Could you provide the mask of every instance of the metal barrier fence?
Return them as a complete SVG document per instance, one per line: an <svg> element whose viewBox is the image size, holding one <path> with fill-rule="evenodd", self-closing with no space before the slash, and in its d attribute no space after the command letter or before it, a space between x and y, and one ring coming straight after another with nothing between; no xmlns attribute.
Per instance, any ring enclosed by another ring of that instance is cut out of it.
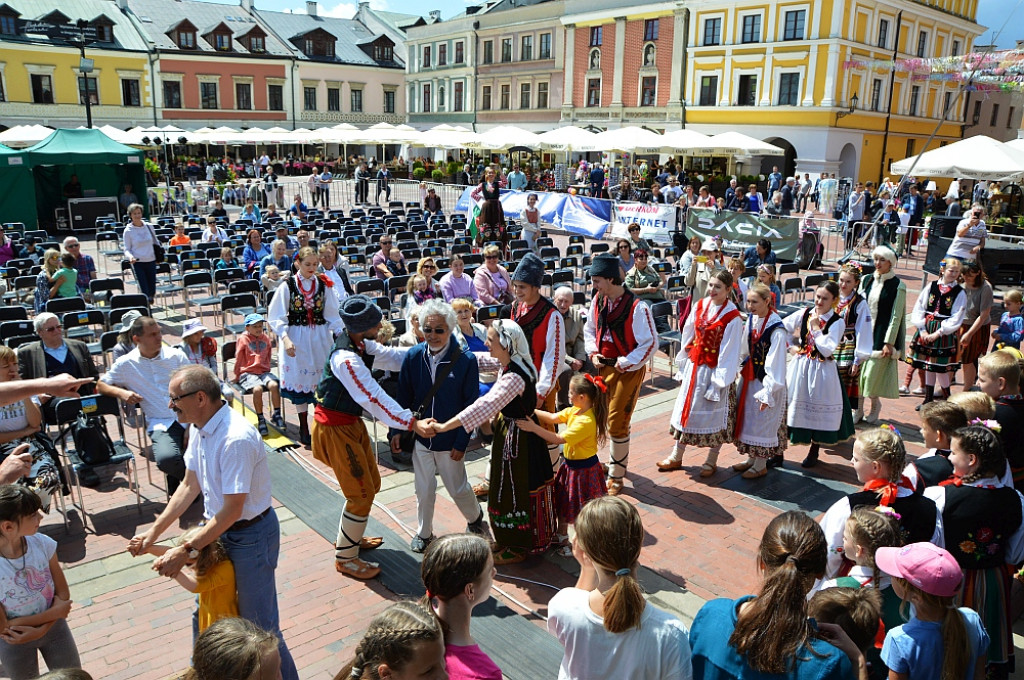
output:
<svg viewBox="0 0 1024 680"><path fill-rule="evenodd" d="M372 178L365 182L366 200L357 200L357 181L349 178L335 179L330 186L328 207L348 210L364 204L375 205L379 202L380 206L387 207L388 202L422 203L420 183L413 180L401 180L393 179L388 182L390 192L378 191L378 182ZM314 203L319 207L321 203L305 179L293 181L281 181L278 193L283 202L277 201L278 209L285 209L293 203L295 194L300 195L307 206L313 207ZM466 186L431 182L424 182L425 188L434 188L442 203L442 207L445 213L452 213Z"/></svg>

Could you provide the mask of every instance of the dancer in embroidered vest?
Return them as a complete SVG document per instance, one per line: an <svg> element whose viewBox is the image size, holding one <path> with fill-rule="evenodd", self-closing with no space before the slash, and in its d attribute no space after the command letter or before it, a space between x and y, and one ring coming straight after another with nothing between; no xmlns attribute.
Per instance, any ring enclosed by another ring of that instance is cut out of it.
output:
<svg viewBox="0 0 1024 680"><path fill-rule="evenodd" d="M866 299L872 323L870 356L862 362L860 373L860 397L871 401L870 412L876 418L881 408L881 398L899 399L899 367L902 360L905 343L905 329L906 285L894 274L897 258L896 254L889 246L877 246L872 253L875 270L874 274L862 280L861 293Z"/></svg>
<svg viewBox="0 0 1024 680"><path fill-rule="evenodd" d="M268 307L268 323L279 339L279 369L281 394L295 405L298 413L300 443L308 448L312 444L307 417L308 405L314 402L314 392L326 361L334 343L334 337L345 330L338 313L339 303L332 280L325 275L316 275L319 259L313 248L307 246L297 251L298 273L277 289Z"/></svg>
<svg viewBox="0 0 1024 680"><path fill-rule="evenodd" d="M844 321L845 329L842 340L833 355L840 374L841 381L853 410L853 420L855 424L865 418L863 404L860 398L860 366L870 356L872 344L871 317L867 302L858 289L861 281L861 268L859 263L851 262L843 265L840 271L838 280L840 292L836 313ZM866 417L867 422L876 424L880 412L873 409ZM875 400L872 404L877 404L880 411L880 400Z"/></svg>
<svg viewBox="0 0 1024 680"><path fill-rule="evenodd" d="M748 290L746 307L750 314L746 324L742 352L745 356L742 363L734 441L738 452L747 456L747 461L733 465L733 470L741 472L744 479L755 479L766 475L769 461L780 460L788 444L786 420L786 362L788 343L788 335L781 319L774 310L772 290L763 283L755 282Z"/></svg>
<svg viewBox="0 0 1024 680"><path fill-rule="evenodd" d="M936 384L948 397L951 377L960 366L958 360L959 332L965 316L967 299L964 289L958 282L962 267L960 261L954 258L947 258L942 262L940 279L922 290L911 314L911 322L917 329L910 343L912 368L925 370L925 397L923 403L928 403L934 399Z"/></svg>
<svg viewBox="0 0 1024 680"><path fill-rule="evenodd" d="M362 418L364 408L386 427L401 430L411 430L423 437L433 437L434 431L430 425L433 419L417 420L410 411L399 406L372 377L371 368L400 371L407 349L386 347L375 342L382 320L382 313L377 305L364 294L345 298L339 313L346 329L338 337L321 371L321 378L315 392L314 424L312 432L314 458L332 467L345 498L335 545L335 565L338 572L360 580L371 579L380 573L379 565L359 559L359 550L377 548L383 541L378 537L363 537L375 494L380 490L380 476L371 442Z"/></svg>
<svg viewBox="0 0 1024 680"><path fill-rule="evenodd" d="M792 313L783 320L789 334L797 336L797 341L788 351L796 357L789 363L787 374L788 397L787 422L790 444L810 444L809 453L801 464L805 469L817 464L820 444L832 446L849 440L854 432L851 412L833 357L845 331L845 323L834 311L839 295L839 287L835 282L827 281L816 289L814 307Z"/></svg>
<svg viewBox="0 0 1024 680"><path fill-rule="evenodd" d="M744 323L738 310L730 298L733 280L728 270L720 269L713 273L707 283L707 297L701 298L686 321L681 336L682 351L677 358L678 371L675 378L682 381L670 420L670 432L676 441L671 455L658 463L659 470L668 471L682 469L681 458L687 444L709 448L706 460L701 467L700 477L708 478L717 471L717 460L722 444L732 440L735 428L736 396L733 386L739 370Z"/></svg>
<svg viewBox="0 0 1024 680"><path fill-rule="evenodd" d="M506 223L502 205L500 201L500 185L496 178L494 167L490 166L485 169L483 181L470 193L473 201L481 201L479 214L476 221L477 231L476 237L478 247L490 242L500 242L503 250L507 248L507 241Z"/></svg>
<svg viewBox="0 0 1024 680"><path fill-rule="evenodd" d="M631 419L645 375L647 361L656 348L657 333L649 307L623 286L619 270L618 258L609 254L601 254L594 257L590 269L593 284L597 292L594 297L584 330L585 347L592 363L599 368L600 374L608 388L608 432L611 439L607 485L609 495L617 495L621 492L629 457Z"/></svg>

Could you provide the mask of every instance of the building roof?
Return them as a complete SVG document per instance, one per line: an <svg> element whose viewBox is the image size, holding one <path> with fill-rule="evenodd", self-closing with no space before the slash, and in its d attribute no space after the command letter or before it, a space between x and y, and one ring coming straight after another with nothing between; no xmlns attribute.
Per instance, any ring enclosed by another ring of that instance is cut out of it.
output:
<svg viewBox="0 0 1024 680"><path fill-rule="evenodd" d="M425 18L419 15L384 11L377 10L373 10L374 14L383 21L402 31L411 26L421 23L429 23Z"/></svg>
<svg viewBox="0 0 1024 680"><path fill-rule="evenodd" d="M261 23L238 5L188 0L128 0L130 10L134 13L139 26L160 51L187 53L201 53L234 54L240 56L251 56L247 45L238 40ZM219 52L202 37L210 29L222 23L232 32L232 52ZM170 33L183 19L187 19L197 30L195 49L180 49ZM263 24L261 27L266 34L265 51L257 56L270 56L287 57L292 55L292 50L275 37Z"/></svg>
<svg viewBox="0 0 1024 680"><path fill-rule="evenodd" d="M358 20L308 15L304 13L288 13L256 9L255 13L279 35L289 40L320 29L336 37L334 57L308 56L296 45L289 44L290 51L299 59L377 67L404 68L404 63L399 55L394 55L394 60L390 62L375 61L360 45L368 45L376 39L383 38L394 44L393 39L383 34L376 34Z"/></svg>
<svg viewBox="0 0 1024 680"><path fill-rule="evenodd" d="M68 18L70 24L74 25L80 18L90 22L105 16L113 26L113 43L98 42L92 44L92 48L116 49L138 51L147 51L146 43L127 17L118 8L113 0L61 0L59 13ZM49 15L55 16L55 9L53 4L40 5L39 0L0 0L0 6L5 5L19 14L21 20L40 20ZM41 33L15 36L3 35L4 41L35 42L51 42L56 45L64 42L60 40L52 40Z"/></svg>

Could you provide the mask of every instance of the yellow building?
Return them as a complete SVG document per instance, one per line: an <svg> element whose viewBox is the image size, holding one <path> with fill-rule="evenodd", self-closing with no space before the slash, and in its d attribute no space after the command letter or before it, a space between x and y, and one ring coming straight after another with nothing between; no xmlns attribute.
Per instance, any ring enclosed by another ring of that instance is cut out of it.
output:
<svg viewBox="0 0 1024 680"><path fill-rule="evenodd" d="M91 98L93 126L98 127L107 123L119 128L154 124L152 101L151 66L146 44L129 19L113 0L68 0L57 5L29 0L0 0L0 80L0 98L3 114L0 122L8 127L20 124L41 124L56 127L77 127L86 125L85 97ZM78 21L83 21L90 41L86 46L86 57L93 61L91 72L83 73L80 48L72 42L79 33Z"/></svg>
<svg viewBox="0 0 1024 680"><path fill-rule="evenodd" d="M978 0L936 0L932 2L853 0L776 0L740 2L713 0L690 6L685 64L685 126L710 134L735 130L777 145L787 150L784 174L838 172L839 176L877 181L888 174L889 163L920 151L936 127L938 133L929 148L962 138L964 103L953 84L912 80L907 73L896 73L890 90L890 70L851 66L847 63L891 59L895 49L900 58L951 56L968 52L983 28L974 22ZM765 159L761 169L747 165L744 172L770 171L771 159ZM889 134L883 155L883 137L888 117ZM939 124L944 110L948 108L947 122Z"/></svg>

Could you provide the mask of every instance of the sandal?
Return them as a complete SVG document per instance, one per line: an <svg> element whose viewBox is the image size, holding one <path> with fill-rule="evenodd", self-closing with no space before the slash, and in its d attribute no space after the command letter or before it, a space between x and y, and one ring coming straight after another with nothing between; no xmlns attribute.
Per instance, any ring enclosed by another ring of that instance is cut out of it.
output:
<svg viewBox="0 0 1024 680"><path fill-rule="evenodd" d="M701 466L701 470L699 474L700 478L708 478L714 475L717 471L717 465L705 462Z"/></svg>
<svg viewBox="0 0 1024 680"><path fill-rule="evenodd" d="M358 580L369 580L374 578L380 574L381 570L377 563L364 561L357 557L346 561L336 560L335 565L337 572Z"/></svg>
<svg viewBox="0 0 1024 680"><path fill-rule="evenodd" d="M623 483L621 479L608 478L606 481L607 495L612 496L619 496L623 489Z"/></svg>
<svg viewBox="0 0 1024 680"><path fill-rule="evenodd" d="M496 565L504 565L520 563L526 560L526 554L510 548L505 548L493 555L493 563Z"/></svg>
<svg viewBox="0 0 1024 680"><path fill-rule="evenodd" d="M475 496L479 498L482 497L487 497L489 493L490 486L488 480L483 482L475 485L472 488Z"/></svg>
<svg viewBox="0 0 1024 680"><path fill-rule="evenodd" d="M732 465L732 470L738 472L745 472L753 466L753 462L749 460L743 462Z"/></svg>
<svg viewBox="0 0 1024 680"><path fill-rule="evenodd" d="M745 471L741 476L744 479L750 480L759 478L763 477L767 475L767 467L760 471L750 470Z"/></svg>
<svg viewBox="0 0 1024 680"><path fill-rule="evenodd" d="M364 536L360 541L360 550L372 550L380 547L384 541L383 537L368 537Z"/></svg>
<svg viewBox="0 0 1024 680"><path fill-rule="evenodd" d="M683 465L681 460L676 460L671 457L670 457L658 462L656 465L659 471L665 472L683 469Z"/></svg>

